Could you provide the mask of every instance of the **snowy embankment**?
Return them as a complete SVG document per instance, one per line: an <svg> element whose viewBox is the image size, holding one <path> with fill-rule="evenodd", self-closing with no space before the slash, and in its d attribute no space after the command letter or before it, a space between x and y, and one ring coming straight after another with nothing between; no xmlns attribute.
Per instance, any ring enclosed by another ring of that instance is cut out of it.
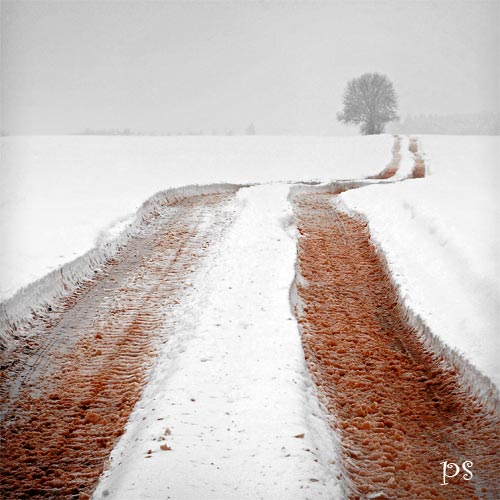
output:
<svg viewBox="0 0 500 500"><path fill-rule="evenodd" d="M372 238L385 254L389 268L395 281L399 286L406 306L426 324L432 333L474 365L500 388L500 373L497 362L500 358L499 278L500 274L500 249L498 192L500 187L498 165L500 139L496 137L466 137L424 136L420 140L423 150L430 159L431 175L423 179L415 179L389 185L369 186L340 195L347 207L364 215L368 220Z"/></svg>
<svg viewBox="0 0 500 500"><path fill-rule="evenodd" d="M262 498L304 499L309 498L340 498L340 486L335 458L335 438L319 405L306 368L298 328L290 309L289 293L294 274L296 251L295 233L290 206L287 200L288 186L275 184L240 189L236 197L236 219L209 262L196 278L191 290L171 320L172 332L160 355L142 398L132 414L123 437L112 453L110 470L102 478L94 497L123 500L140 498L191 499L202 497L206 500Z"/></svg>

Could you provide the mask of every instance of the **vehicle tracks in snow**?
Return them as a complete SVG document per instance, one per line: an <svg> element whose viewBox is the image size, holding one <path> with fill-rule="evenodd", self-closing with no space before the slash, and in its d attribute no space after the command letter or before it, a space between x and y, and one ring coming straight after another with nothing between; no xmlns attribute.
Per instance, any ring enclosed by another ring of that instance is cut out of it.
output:
<svg viewBox="0 0 500 500"><path fill-rule="evenodd" d="M334 192L312 192L293 196L299 234L296 314L299 321L307 364L341 441L341 465L346 492L350 498L471 499L477 498L494 499L500 495L496 479L499 469L498 414L485 409L462 390L459 375L423 346L416 331L408 322L384 262L370 240L365 222L344 213L332 203L334 194L368 182L351 181ZM208 246L221 238L233 217L228 205L233 193L198 195L162 207L92 281L81 287L15 347L1 373L2 381L0 388L1 474L0 495L5 499L40 498L88 499L115 443L140 396L159 343L168 341L169 322ZM467 482L458 477L441 487L443 461L473 461L473 479ZM401 138L395 137L392 162L374 180L389 182L396 176L401 161ZM418 150L418 140L411 138L410 150L414 155L413 177L425 177L425 164Z"/></svg>
<svg viewBox="0 0 500 500"><path fill-rule="evenodd" d="M370 239L366 223L343 212L334 202L334 193L297 194L294 199L299 238L296 314L300 325L307 364L326 406L332 416L332 424L340 437L344 483L349 499L381 498L390 499L493 499L499 497L498 477L500 456L499 433L499 414L484 408L463 390L457 373L431 352L425 350L415 329L409 323L385 265ZM473 462L473 478L468 482L460 475L442 487L442 461L463 463L466 459Z"/></svg>
<svg viewBox="0 0 500 500"><path fill-rule="evenodd" d="M64 302L61 315L50 324L38 326L29 336L29 342L21 342L9 355L9 362L2 371L0 431L2 438L0 496L5 499L40 498L88 499L103 469L114 443L122 433L130 413L141 394L147 372L154 362L156 347L169 337L168 318L181 299L185 289L191 287L191 277L209 246L220 239L232 220L232 212L229 205L233 192L199 195L159 207L157 212L113 259L109 260L98 277L80 289Z"/></svg>
<svg viewBox="0 0 500 500"><path fill-rule="evenodd" d="M401 143L402 141L400 136L396 135L394 138L394 142L392 150L392 156L391 160L385 168L377 174L367 178L371 179L379 179L379 180L391 178L395 176L400 166L401 160Z"/></svg>

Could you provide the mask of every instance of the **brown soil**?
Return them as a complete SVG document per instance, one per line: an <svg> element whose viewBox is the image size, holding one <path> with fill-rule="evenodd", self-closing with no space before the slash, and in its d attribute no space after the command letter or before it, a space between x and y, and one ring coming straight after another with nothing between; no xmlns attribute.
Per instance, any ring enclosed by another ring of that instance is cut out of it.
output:
<svg viewBox="0 0 500 500"><path fill-rule="evenodd" d="M418 158L415 158L414 166L412 172L412 178L421 178L425 177L426 170L425 169L425 163L422 158L416 157Z"/></svg>
<svg viewBox="0 0 500 500"><path fill-rule="evenodd" d="M88 499L105 465L109 454L141 393L147 371L153 362L156 348L169 335L169 314L190 284L190 276L206 249L227 227L232 217L223 209L231 194L193 197L162 208L144 227L140 235L129 242L94 281L77 292L54 312L48 326L39 326L27 336L9 356L8 365L2 368L2 410L0 416L1 445L0 466L0 498L5 499L43 498L66 499Z"/></svg>
<svg viewBox="0 0 500 500"><path fill-rule="evenodd" d="M299 232L299 269L303 278L298 285L299 302L296 311L301 328L307 364L334 422L333 426L340 436L344 481L350 498L409 499L500 499L499 479L500 475L499 415L487 412L480 404L463 392L457 373L422 347L415 330L408 324L385 266L370 240L366 225L361 221L343 214L333 207L331 194L306 194L296 198L296 213ZM442 464L444 460L451 462L473 461L473 480L464 481L461 474L442 487Z"/></svg>

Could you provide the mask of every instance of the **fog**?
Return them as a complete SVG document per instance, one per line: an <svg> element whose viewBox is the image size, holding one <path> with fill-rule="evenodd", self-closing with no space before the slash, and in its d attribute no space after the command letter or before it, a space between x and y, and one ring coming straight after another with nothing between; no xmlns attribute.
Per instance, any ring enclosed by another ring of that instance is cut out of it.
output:
<svg viewBox="0 0 500 500"><path fill-rule="evenodd" d="M33 1L2 1L1 6L1 43L2 131L11 134L42 134L73 133L89 129L127 128L140 133L241 133L253 122L258 134L356 134L358 129L337 123L336 114L341 108L342 94L348 80L368 71L386 74L397 89L400 115L499 112L499 1L382 1L262 2L56 1Z"/></svg>

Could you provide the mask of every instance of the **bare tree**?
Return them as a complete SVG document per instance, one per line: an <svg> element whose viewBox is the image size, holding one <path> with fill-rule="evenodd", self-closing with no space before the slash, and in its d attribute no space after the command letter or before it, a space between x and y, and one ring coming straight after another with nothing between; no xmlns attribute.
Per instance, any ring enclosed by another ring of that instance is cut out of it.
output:
<svg viewBox="0 0 500 500"><path fill-rule="evenodd" d="M378 73L366 73L359 77L353 79L348 82L343 98L343 112L337 113L337 119L346 124L350 124L361 125L360 130L363 135L379 134L383 132L386 124L391 121L398 119L397 112L398 107L397 100L397 96L392 84L386 76Z"/></svg>
<svg viewBox="0 0 500 500"><path fill-rule="evenodd" d="M246 135L256 135L256 129L253 123L251 123L246 129Z"/></svg>

